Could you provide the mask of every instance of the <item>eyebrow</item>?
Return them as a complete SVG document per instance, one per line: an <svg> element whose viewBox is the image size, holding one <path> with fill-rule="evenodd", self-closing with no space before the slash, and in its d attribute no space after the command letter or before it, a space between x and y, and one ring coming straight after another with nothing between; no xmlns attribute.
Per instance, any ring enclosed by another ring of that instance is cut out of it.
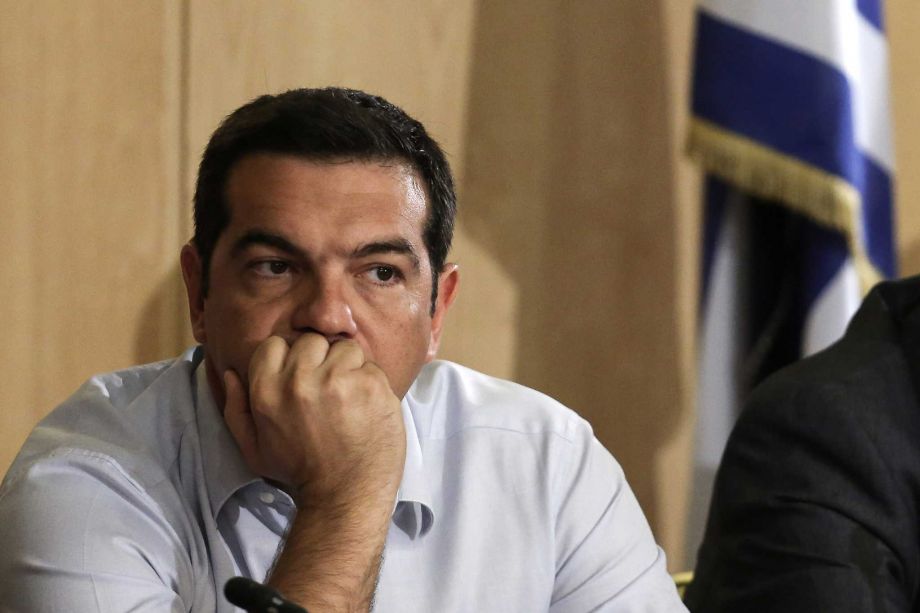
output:
<svg viewBox="0 0 920 613"><path fill-rule="evenodd" d="M363 245L357 248L352 252L351 257L357 259L384 253L393 253L408 256L414 269L418 271L420 263L418 254L410 242L401 238L388 239L390 240L377 241Z"/></svg>
<svg viewBox="0 0 920 613"><path fill-rule="evenodd" d="M307 253L287 239L280 235L262 230L250 230L237 239L231 249L231 255L235 257L239 255L249 247L255 245L262 245L274 248L301 259L307 259Z"/></svg>
<svg viewBox="0 0 920 613"><path fill-rule="evenodd" d="M231 255L235 257L239 255L249 247L255 245L262 245L277 249L299 259L309 259L308 253L281 235L266 231L255 229L247 232L238 238L231 249ZM362 245L353 250L349 256L353 259L359 259L385 253L393 253L407 256L413 268L418 270L420 265L420 259L415 249L409 241L402 238L394 238L386 240L376 241Z"/></svg>

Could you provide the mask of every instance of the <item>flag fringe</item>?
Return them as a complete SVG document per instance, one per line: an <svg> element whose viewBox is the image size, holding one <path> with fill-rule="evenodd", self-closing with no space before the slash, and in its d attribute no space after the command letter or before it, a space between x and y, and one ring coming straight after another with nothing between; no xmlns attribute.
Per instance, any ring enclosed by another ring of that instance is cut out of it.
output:
<svg viewBox="0 0 920 613"><path fill-rule="evenodd" d="M864 294L883 277L868 258L859 235L862 202L859 191L843 179L776 151L698 117L691 117L686 148L688 156L701 165L705 171L755 196L776 202L844 235Z"/></svg>

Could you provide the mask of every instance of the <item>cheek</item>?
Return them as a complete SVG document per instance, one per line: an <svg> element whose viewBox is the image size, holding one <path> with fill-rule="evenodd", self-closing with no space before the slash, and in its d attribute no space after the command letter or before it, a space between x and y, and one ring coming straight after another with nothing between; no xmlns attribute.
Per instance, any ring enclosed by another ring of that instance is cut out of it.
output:
<svg viewBox="0 0 920 613"><path fill-rule="evenodd" d="M359 336L364 338L374 359L382 361L386 360L397 363L412 362L414 357L421 350L427 350L430 331L430 319L427 305L416 299L405 295L396 300L390 301L385 308L370 308L358 317Z"/></svg>
<svg viewBox="0 0 920 613"><path fill-rule="evenodd" d="M245 301L227 301L209 313L206 325L209 343L215 345L228 361L232 361L234 367L248 366L248 358L257 345L270 336L276 334L287 338L289 324L281 325L290 319L285 317L285 309L280 304L252 304ZM237 363L246 359L246 364Z"/></svg>
<svg viewBox="0 0 920 613"><path fill-rule="evenodd" d="M391 328L385 337L379 336L367 340L369 347L367 351L368 358L373 360L384 372L394 393L400 398L404 396L426 362L428 342L427 338L419 327Z"/></svg>
<svg viewBox="0 0 920 613"><path fill-rule="evenodd" d="M406 291L402 296L402 311L407 322L414 323L424 323L424 319L429 314L430 297L430 293L423 288L414 288Z"/></svg>
<svg viewBox="0 0 920 613"><path fill-rule="evenodd" d="M430 321L427 301L422 298L420 292L406 291L396 294L375 296L363 304L364 318L369 324L368 333L374 332L391 336L402 338L404 343L409 343L412 336L423 330Z"/></svg>
<svg viewBox="0 0 920 613"><path fill-rule="evenodd" d="M214 327L218 328L218 333L225 335L231 330L237 335L243 333L247 335L250 330L254 332L272 322L274 309L268 304L255 304L251 301L239 300L228 300L222 302L212 311Z"/></svg>

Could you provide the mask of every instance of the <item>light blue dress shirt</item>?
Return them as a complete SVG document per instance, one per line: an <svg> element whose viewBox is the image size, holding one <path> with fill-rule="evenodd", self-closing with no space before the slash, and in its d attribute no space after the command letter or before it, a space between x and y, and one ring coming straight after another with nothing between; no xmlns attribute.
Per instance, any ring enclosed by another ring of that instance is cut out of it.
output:
<svg viewBox="0 0 920 613"><path fill-rule="evenodd" d="M208 389L199 347L177 359L94 377L35 428L0 486L0 609L15 611L164 611L227 612L237 610L223 600L222 585L235 574L265 580L297 509L288 495L248 471ZM406 464L387 540L374 610L385 612L490 612L685 611L665 568L665 560L617 463L595 438L588 424L571 411L538 392L440 360L426 366L402 402L407 434Z"/></svg>

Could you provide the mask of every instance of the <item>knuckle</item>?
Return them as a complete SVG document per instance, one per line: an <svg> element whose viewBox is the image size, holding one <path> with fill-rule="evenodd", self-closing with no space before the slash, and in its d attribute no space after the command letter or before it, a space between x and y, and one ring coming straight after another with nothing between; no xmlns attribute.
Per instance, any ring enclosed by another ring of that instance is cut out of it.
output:
<svg viewBox="0 0 920 613"><path fill-rule="evenodd" d="M352 385L347 377L341 376L333 372L327 372L323 382L324 391L327 397L334 400L341 401L346 399L351 395Z"/></svg>
<svg viewBox="0 0 920 613"><path fill-rule="evenodd" d="M383 370L376 364L372 362L366 362L360 369L364 377L367 381L376 385L388 387L388 380Z"/></svg>
<svg viewBox="0 0 920 613"><path fill-rule="evenodd" d="M314 376L314 369L308 364L301 360L300 360L293 363L289 369L290 373L288 378L299 381L308 380Z"/></svg>
<svg viewBox="0 0 920 613"><path fill-rule="evenodd" d="M377 369L362 369L357 379L357 385L363 394L367 396L379 396L386 392L389 388L385 378L381 376L382 372Z"/></svg>
<svg viewBox="0 0 920 613"><path fill-rule="evenodd" d="M311 395L311 387L309 377L305 376L299 369L295 369L291 376L287 377L283 384L284 392L296 398L303 398Z"/></svg>

